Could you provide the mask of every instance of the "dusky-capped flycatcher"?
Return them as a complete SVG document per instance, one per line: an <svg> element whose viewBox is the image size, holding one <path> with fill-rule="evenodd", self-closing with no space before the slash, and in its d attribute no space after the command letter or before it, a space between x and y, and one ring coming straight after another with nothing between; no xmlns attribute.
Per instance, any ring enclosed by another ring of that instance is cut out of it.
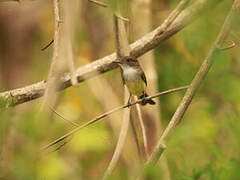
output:
<svg viewBox="0 0 240 180"><path fill-rule="evenodd" d="M130 103L130 99L132 95L135 95L139 98L137 99L142 99L141 105L145 105L148 103L152 105L156 104L155 103L152 99L145 100L147 99L144 98L148 96L146 92L147 81L146 78L145 74L140 65L137 59L129 56L126 57L125 57L120 60L118 59L113 61L113 62L118 64L120 67L122 71L122 75L123 83L126 84L127 87L130 93L130 98L129 96L128 104Z"/></svg>

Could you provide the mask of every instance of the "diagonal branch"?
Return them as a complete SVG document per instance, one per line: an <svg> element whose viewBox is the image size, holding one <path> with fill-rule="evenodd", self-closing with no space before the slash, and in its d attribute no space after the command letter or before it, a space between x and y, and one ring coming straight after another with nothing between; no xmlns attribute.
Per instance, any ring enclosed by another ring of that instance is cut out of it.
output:
<svg viewBox="0 0 240 180"><path fill-rule="evenodd" d="M235 13L236 13L240 6L240 0L235 0L233 4L232 8L227 16L223 25L213 45L198 71L191 83L177 109L168 125L159 140L153 152L149 158L147 162L147 165L154 165L158 161L162 154L165 148L166 148L164 144L165 139L169 136L171 131L180 123L187 109L192 101L192 100L200 86L210 69L212 65L214 60L213 55L220 49L217 47L221 47L226 38L229 33L231 25L231 23Z"/></svg>
<svg viewBox="0 0 240 180"><path fill-rule="evenodd" d="M153 49L158 45L165 40L169 38L189 24L197 18L199 14L203 12L207 7L211 8L215 7L217 3L221 2L221 0L198 0L193 4L189 7L182 11L174 21L166 28L164 24L160 26L151 32L147 34L135 42L130 45L131 56L138 57ZM42 81L31 85L21 88L0 93L0 108L5 108L26 102L38 98L42 96L45 90L46 86L46 81ZM95 61L94 62L81 67L76 70L76 75L78 79L78 82L80 82L111 70L117 68L117 66L111 62L116 58L116 54L114 53ZM66 76L62 78L61 85L61 90L71 86L71 82L70 81L71 77L68 73ZM164 32L162 32L164 28L166 29Z"/></svg>
<svg viewBox="0 0 240 180"><path fill-rule="evenodd" d="M108 5L100 1L94 0L87 0L91 3L93 3L99 6L104 7L106 8Z"/></svg>
<svg viewBox="0 0 240 180"><path fill-rule="evenodd" d="M159 34L164 33L167 29L173 22L178 16L186 6L189 2L191 0L182 0L177 6L171 13L168 17L164 22L162 25L162 27L159 31Z"/></svg>
<svg viewBox="0 0 240 180"><path fill-rule="evenodd" d="M125 108L127 108L136 104L138 104L142 102L142 101L140 98L139 100L132 102L129 105L128 103L119 107L113 109L107 112L100 115L84 124L79 126L68 133L59 138L42 148L42 150L48 149L50 147L60 142L68 137L72 135L81 129L90 125L112 114L113 113L117 112ZM172 89L157 93L157 94L150 96L149 96L145 98L146 100L158 97L164 95L172 93L183 90L188 88L190 86L183 86L181 87Z"/></svg>

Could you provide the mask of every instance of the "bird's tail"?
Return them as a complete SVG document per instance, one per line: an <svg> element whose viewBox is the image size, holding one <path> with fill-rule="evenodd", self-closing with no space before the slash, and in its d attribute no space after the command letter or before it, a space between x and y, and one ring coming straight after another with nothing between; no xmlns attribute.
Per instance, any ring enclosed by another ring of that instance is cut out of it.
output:
<svg viewBox="0 0 240 180"><path fill-rule="evenodd" d="M150 105L154 105L157 103L151 99L144 99L149 96L145 93L138 98L141 99L142 99L141 105L152 104Z"/></svg>

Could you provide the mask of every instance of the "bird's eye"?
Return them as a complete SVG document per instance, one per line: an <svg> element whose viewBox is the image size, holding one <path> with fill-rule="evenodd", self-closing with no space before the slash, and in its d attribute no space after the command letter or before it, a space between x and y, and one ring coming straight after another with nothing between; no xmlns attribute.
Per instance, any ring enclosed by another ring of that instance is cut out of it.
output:
<svg viewBox="0 0 240 180"><path fill-rule="evenodd" d="M130 62L132 60L128 59L127 58L127 62Z"/></svg>

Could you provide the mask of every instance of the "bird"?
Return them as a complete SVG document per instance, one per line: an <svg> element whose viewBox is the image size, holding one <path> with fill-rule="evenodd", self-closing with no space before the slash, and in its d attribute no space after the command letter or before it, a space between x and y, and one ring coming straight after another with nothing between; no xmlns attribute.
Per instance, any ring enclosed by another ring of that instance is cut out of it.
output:
<svg viewBox="0 0 240 180"><path fill-rule="evenodd" d="M124 83L127 87L129 91L130 95L128 101L128 105L130 104L130 100L132 95L134 95L138 97L138 99L142 99L141 105L151 104L152 105L157 104L151 99L144 99L149 96L146 94L147 80L145 74L136 58L129 56L125 56L127 57L122 57L124 58L114 60L113 63L115 63L119 65L121 69L122 75L123 85Z"/></svg>

